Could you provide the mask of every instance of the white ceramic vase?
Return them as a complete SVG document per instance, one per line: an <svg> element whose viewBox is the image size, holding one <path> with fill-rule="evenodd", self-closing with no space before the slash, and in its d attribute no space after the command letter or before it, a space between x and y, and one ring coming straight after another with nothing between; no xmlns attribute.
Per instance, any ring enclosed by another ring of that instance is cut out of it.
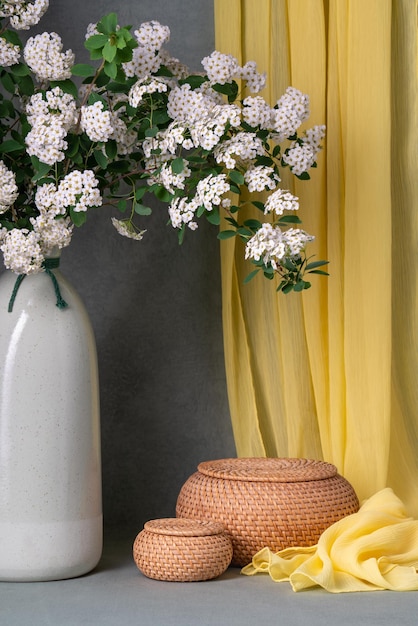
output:
<svg viewBox="0 0 418 626"><path fill-rule="evenodd" d="M97 565L102 553L102 509L98 373L95 340L89 319L83 304L74 289L56 268L51 271L57 282L47 272L26 276L19 286L10 313L9 308L10 298L16 284L16 275L6 270L0 277L0 581L42 581L69 578L85 574ZM56 304L56 286L68 306L60 310Z"/></svg>

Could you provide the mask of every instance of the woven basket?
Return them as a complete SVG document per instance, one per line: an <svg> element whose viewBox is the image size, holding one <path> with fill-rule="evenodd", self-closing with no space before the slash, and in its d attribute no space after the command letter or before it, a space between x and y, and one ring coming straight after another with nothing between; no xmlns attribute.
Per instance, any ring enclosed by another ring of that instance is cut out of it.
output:
<svg viewBox="0 0 418 626"><path fill-rule="evenodd" d="M158 580L184 582L200 581L212 579L222 574L230 564L233 552L231 541L222 524L212 521L169 518L148 521L144 528L136 537L133 548L133 554L136 565L145 576Z"/></svg>
<svg viewBox="0 0 418 626"><path fill-rule="evenodd" d="M177 517L211 519L220 522L231 536L234 551L232 565L245 566L260 549L268 547L275 552L290 546L314 546L324 530L344 516L357 512L359 505L358 499L350 483L339 475L335 466L325 462L303 459L279 458L239 458L203 462L182 487L178 497L176 511Z"/></svg>

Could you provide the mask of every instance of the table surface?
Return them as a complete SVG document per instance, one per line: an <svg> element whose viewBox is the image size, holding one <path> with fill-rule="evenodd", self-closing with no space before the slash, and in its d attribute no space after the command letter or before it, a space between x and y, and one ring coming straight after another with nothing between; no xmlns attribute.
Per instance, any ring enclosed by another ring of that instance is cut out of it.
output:
<svg viewBox="0 0 418 626"><path fill-rule="evenodd" d="M187 583L161 582L146 578L136 567L132 557L132 541L113 539L106 541L103 556L97 568L88 575L71 580L37 583L0 583L0 626L149 626L228 626L258 624L286 624L293 626L353 625L358 626L368 625L416 626L418 622L418 593L381 591L357 593L331 594L319 588L295 593L287 582L274 583L268 575L243 576L238 568L230 568L220 577L211 581Z"/></svg>

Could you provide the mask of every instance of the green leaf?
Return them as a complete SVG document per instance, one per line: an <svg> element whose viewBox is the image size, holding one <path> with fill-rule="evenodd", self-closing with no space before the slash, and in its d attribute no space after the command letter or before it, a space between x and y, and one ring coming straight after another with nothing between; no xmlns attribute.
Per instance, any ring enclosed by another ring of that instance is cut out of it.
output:
<svg viewBox="0 0 418 626"><path fill-rule="evenodd" d="M152 211L152 209L140 203L134 202L134 205L133 205L135 213L145 216L151 215Z"/></svg>
<svg viewBox="0 0 418 626"><path fill-rule="evenodd" d="M289 223L298 224L303 223L297 215L284 215L279 218L278 223Z"/></svg>
<svg viewBox="0 0 418 626"><path fill-rule="evenodd" d="M15 83L8 72L4 72L0 77L1 82L4 87L9 93L14 94L15 92Z"/></svg>
<svg viewBox="0 0 418 626"><path fill-rule="evenodd" d="M171 162L171 167L172 171L176 174L180 174L183 172L184 168L184 162L183 158L179 157L178 157Z"/></svg>
<svg viewBox="0 0 418 626"><path fill-rule="evenodd" d="M249 219L244 221L244 225L251 229L251 230L256 231L260 229L262 225L262 223L258 220L253 219Z"/></svg>
<svg viewBox="0 0 418 626"><path fill-rule="evenodd" d="M326 272L321 270L311 270L306 273L312 273L327 276L329 276L329 273Z"/></svg>
<svg viewBox="0 0 418 626"><path fill-rule="evenodd" d="M173 194L172 194L166 190L163 186L159 185L154 185L156 186L150 187L150 188L156 197L163 202L169 202L173 199Z"/></svg>
<svg viewBox="0 0 418 626"><path fill-rule="evenodd" d="M86 222L87 218L87 213L82 211L78 212L74 211L73 207L70 207L70 217L75 226L79 227L83 225Z"/></svg>
<svg viewBox="0 0 418 626"><path fill-rule="evenodd" d="M206 210L204 205L203 204L199 206L196 211L196 216L199 218L204 214Z"/></svg>
<svg viewBox="0 0 418 626"><path fill-rule="evenodd" d="M228 96L228 100L231 104L236 98L238 93L238 87L237 82L233 81L230 83L220 84L216 84L212 85L212 89L217 92Z"/></svg>
<svg viewBox="0 0 418 626"><path fill-rule="evenodd" d="M95 75L96 71L94 67L88 64L75 64L72 68L72 74L76 76L87 77L91 77Z"/></svg>
<svg viewBox="0 0 418 626"><path fill-rule="evenodd" d="M118 211L125 212L127 208L127 201L125 200L119 200L117 204Z"/></svg>
<svg viewBox="0 0 418 626"><path fill-rule="evenodd" d="M243 185L245 181L244 177L242 173L236 170L231 170L229 173L229 177L232 181L238 185Z"/></svg>
<svg viewBox="0 0 418 626"><path fill-rule="evenodd" d="M257 269L254 270L249 274L245 277L243 283L246 284L252 280L257 274L260 271L258 267Z"/></svg>
<svg viewBox="0 0 418 626"><path fill-rule="evenodd" d="M304 290L305 288L305 281L301 280L294 285L294 291L296 292L300 292Z"/></svg>
<svg viewBox="0 0 418 626"><path fill-rule="evenodd" d="M208 222L214 225L219 225L220 223L220 218L219 211L216 207L213 211L208 214L207 215L206 217Z"/></svg>
<svg viewBox="0 0 418 626"><path fill-rule="evenodd" d="M113 62L111 63L106 62L103 69L104 69L104 73L110 78L114 80L117 76L118 71L118 67L116 63Z"/></svg>
<svg viewBox="0 0 418 626"><path fill-rule="evenodd" d="M233 230L225 230L218 233L217 238L221 240L229 239L237 235L237 231Z"/></svg>
<svg viewBox="0 0 418 626"><path fill-rule="evenodd" d="M69 79L65 79L67 80L59 81L51 81L51 84L50 82L52 88L57 87L61 88L63 92L72 95L76 100L78 96L78 89L76 85Z"/></svg>
<svg viewBox="0 0 418 626"><path fill-rule="evenodd" d="M35 183L39 182L43 178L50 172L51 166L48 164L42 162L36 157L32 155L31 159L33 166L35 172L31 180Z"/></svg>
<svg viewBox="0 0 418 626"><path fill-rule="evenodd" d="M258 155L255 161L256 166L257 165L261 165L265 166L270 167L274 164L274 162L270 157L262 155Z"/></svg>
<svg viewBox="0 0 418 626"><path fill-rule="evenodd" d="M117 14L113 12L103 17L97 25L97 30L102 33L109 35L115 32L117 27Z"/></svg>
<svg viewBox="0 0 418 626"><path fill-rule="evenodd" d="M138 187L135 191L135 198L137 201L141 200L148 190L149 189L148 186L140 186L142 187Z"/></svg>
<svg viewBox="0 0 418 626"><path fill-rule="evenodd" d="M106 154L109 158L110 159L114 159L117 155L117 145L116 141L112 140L109 140L105 145L105 150Z"/></svg>
<svg viewBox="0 0 418 626"><path fill-rule="evenodd" d="M30 69L25 64L19 63L10 67L10 70L13 75L18 76L26 76L30 74Z"/></svg>
<svg viewBox="0 0 418 626"><path fill-rule="evenodd" d="M252 204L258 209L264 213L265 207L264 203L263 203L259 201L253 201Z"/></svg>
<svg viewBox="0 0 418 626"><path fill-rule="evenodd" d="M86 40L84 46L89 50L98 50L103 48L104 46L108 41L108 36L103 34L96 34L98 35L93 35Z"/></svg>
<svg viewBox="0 0 418 626"><path fill-rule="evenodd" d="M3 153L9 153L13 152L20 151L24 149L24 145L12 139L11 140L7 140L1 143L0 148L0 152Z"/></svg>
<svg viewBox="0 0 418 626"><path fill-rule="evenodd" d="M203 83L208 82L208 78L204 76L195 75L191 75L186 78L179 81L179 85L185 84L189 84L192 88L193 89L198 89Z"/></svg>
<svg viewBox="0 0 418 626"><path fill-rule="evenodd" d="M301 180L310 180L310 176L308 172L304 172L300 174L299 175L295 174L296 177Z"/></svg>
<svg viewBox="0 0 418 626"><path fill-rule="evenodd" d="M105 170L106 169L108 164L108 160L101 150L99 149L98 149L94 151L93 155L96 161L96 162L101 168Z"/></svg>
<svg viewBox="0 0 418 626"><path fill-rule="evenodd" d="M109 41L108 41L103 48L102 53L103 58L109 63L112 63L116 57L117 49L116 45L114 45Z"/></svg>
<svg viewBox="0 0 418 626"><path fill-rule="evenodd" d="M285 283L281 288L280 290L285 294L290 293L294 288L293 284L291 283L285 282ZM283 284L282 282L281 285Z"/></svg>
<svg viewBox="0 0 418 626"><path fill-rule="evenodd" d="M306 265L306 270L312 270L323 266L328 264L330 262L326 261L320 260L318 261L312 262Z"/></svg>

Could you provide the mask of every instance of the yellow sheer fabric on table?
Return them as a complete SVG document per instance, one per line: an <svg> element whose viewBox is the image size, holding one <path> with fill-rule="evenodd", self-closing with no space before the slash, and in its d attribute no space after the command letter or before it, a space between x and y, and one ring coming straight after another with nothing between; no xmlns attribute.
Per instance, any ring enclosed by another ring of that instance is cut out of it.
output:
<svg viewBox="0 0 418 626"><path fill-rule="evenodd" d="M310 249L317 259L329 259L330 278L314 277L312 288L302 294L278 295L270 282L258 276L245 286L243 280L250 270L240 240L224 241L221 246L224 342L229 401L238 456L286 456L322 458L333 463L353 485L361 500L390 485L415 517L418 513L418 301L417 50L417 0L215 0L216 49L236 56L241 63L255 59L260 70L268 72L268 84L263 94L272 106L290 84L311 96L311 116L306 125L327 124L325 148L309 181L290 181L284 171L282 185L299 195L303 228L317 237Z"/></svg>
<svg viewBox="0 0 418 626"><path fill-rule="evenodd" d="M397 591L405 591L418 590L418 521L408 517L403 504L395 495L391 489L385 488L366 501L357 513L345 517L328 528L321 536L316 546L304 548L300 547L288 548L277 553L265 548L254 556L251 564L243 568L242 573L249 575L260 573L268 573L275 582L289 581L294 591L319 586L333 593L367 591L387 589Z"/></svg>

